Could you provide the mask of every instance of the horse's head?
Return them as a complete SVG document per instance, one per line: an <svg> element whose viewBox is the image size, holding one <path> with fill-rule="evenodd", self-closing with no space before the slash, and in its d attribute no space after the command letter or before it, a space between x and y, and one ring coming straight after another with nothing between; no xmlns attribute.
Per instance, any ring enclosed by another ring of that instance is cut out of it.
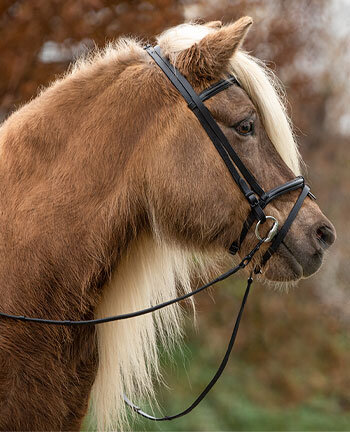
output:
<svg viewBox="0 0 350 432"><path fill-rule="evenodd" d="M201 125L184 100L150 58L147 73L149 113L153 116L147 120L147 131L144 138L147 148L145 163L146 193L155 226L164 235L182 242L203 247L215 246L227 249L239 235L250 209L244 196L229 174L225 165ZM237 77L243 87L233 85L213 97L205 103L240 158L265 190L269 190L290 180L299 174L300 158L284 108L268 74L264 68L239 48L252 21L246 17L231 25L222 27L217 23L206 25L183 25L165 32L158 41L163 52L188 80L196 91L200 91L231 73ZM322 213L316 203L307 197L297 217L283 242L264 270L262 278L274 281L294 281L315 273L321 265L325 250L335 241L335 231L331 223ZM274 200L266 207L266 214L274 216L282 225L301 191L292 191ZM246 253L256 242L254 224L243 244L240 253Z"/></svg>

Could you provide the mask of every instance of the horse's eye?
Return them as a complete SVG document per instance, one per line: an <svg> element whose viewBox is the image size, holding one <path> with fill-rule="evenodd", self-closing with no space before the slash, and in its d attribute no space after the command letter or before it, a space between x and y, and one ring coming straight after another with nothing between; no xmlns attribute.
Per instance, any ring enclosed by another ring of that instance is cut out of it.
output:
<svg viewBox="0 0 350 432"><path fill-rule="evenodd" d="M254 133L254 120L252 119L246 119L234 126L235 130L241 135L245 136L250 135Z"/></svg>

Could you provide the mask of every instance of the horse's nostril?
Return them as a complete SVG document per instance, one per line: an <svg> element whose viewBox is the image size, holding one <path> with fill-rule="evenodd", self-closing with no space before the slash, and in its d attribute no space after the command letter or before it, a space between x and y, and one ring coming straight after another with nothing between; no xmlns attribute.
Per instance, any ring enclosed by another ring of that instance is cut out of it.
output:
<svg viewBox="0 0 350 432"><path fill-rule="evenodd" d="M334 243L335 239L335 234L334 229L328 226L324 225L319 227L316 230L316 237L319 243L323 249L327 249L328 248Z"/></svg>

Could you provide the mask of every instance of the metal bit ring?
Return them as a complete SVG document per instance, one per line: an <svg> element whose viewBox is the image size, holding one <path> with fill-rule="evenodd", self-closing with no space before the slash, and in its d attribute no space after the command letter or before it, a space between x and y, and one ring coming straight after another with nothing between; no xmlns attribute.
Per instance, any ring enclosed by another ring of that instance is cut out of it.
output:
<svg viewBox="0 0 350 432"><path fill-rule="evenodd" d="M273 220L273 225L272 227L265 238L261 238L260 234L259 233L259 227L261 223L261 221L258 221L256 225L255 232L256 237L260 240L264 240L264 242L270 242L277 233L278 229L278 222L276 218L272 216L266 216L266 220L267 219Z"/></svg>

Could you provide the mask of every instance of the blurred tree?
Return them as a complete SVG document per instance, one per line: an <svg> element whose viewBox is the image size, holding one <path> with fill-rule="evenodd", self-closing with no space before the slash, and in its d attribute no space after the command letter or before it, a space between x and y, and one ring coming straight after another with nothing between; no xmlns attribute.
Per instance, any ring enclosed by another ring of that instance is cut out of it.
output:
<svg viewBox="0 0 350 432"><path fill-rule="evenodd" d="M38 87L45 85L57 75L65 71L69 63L77 56L96 45L100 47L108 41L122 35L133 35L142 38L150 38L163 30L165 24L170 27L183 21L182 10L179 3L173 0L152 0L148 1L138 0L127 1L103 0L3 0L0 5L0 108L0 119L17 106L36 94Z"/></svg>

